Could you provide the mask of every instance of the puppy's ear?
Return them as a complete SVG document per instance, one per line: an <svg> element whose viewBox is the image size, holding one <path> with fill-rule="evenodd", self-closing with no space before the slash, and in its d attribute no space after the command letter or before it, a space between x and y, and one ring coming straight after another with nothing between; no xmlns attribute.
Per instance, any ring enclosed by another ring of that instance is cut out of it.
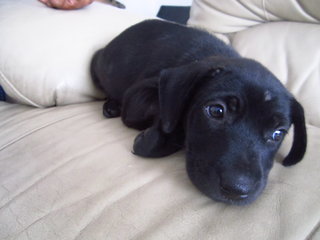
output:
<svg viewBox="0 0 320 240"><path fill-rule="evenodd" d="M171 133L175 128L185 107L186 102L191 98L193 91L197 84L207 76L213 76L221 71L221 68L215 68L207 64L199 62L189 64L180 67L167 69L162 71L160 75L159 90L160 116L161 120L162 130L166 133Z"/></svg>
<svg viewBox="0 0 320 240"><path fill-rule="evenodd" d="M292 97L291 104L291 114L292 122L294 126L294 135L293 144L289 153L287 157L284 159L282 164L285 166L290 166L295 164L302 160L303 157L305 153L307 145L307 136L305 122L304 111L302 106L293 98Z"/></svg>

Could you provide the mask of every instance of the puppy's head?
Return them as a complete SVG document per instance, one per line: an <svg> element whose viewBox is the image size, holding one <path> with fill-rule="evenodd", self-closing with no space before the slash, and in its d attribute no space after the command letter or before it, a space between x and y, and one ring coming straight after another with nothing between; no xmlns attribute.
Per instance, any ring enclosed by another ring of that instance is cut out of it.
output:
<svg viewBox="0 0 320 240"><path fill-rule="evenodd" d="M187 155L187 171L190 178L196 187L212 199L233 204L242 205L250 203L256 199L265 187L268 175L273 163L273 159L285 135L293 123L294 127L294 138L292 147L288 155L283 161L283 165L288 166L295 164L302 159L306 149L306 132L303 108L273 75L260 64L252 60L240 58L231 59L213 57L200 62L196 62L185 66L165 70L161 73L159 90L160 110L163 132L171 133L182 121L184 125L186 136L185 142Z"/></svg>

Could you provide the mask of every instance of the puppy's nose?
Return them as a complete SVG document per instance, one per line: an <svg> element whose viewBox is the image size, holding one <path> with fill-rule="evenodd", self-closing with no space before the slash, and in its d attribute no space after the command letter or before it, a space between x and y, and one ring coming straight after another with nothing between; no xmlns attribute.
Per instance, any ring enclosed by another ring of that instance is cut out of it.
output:
<svg viewBox="0 0 320 240"><path fill-rule="evenodd" d="M249 194L253 189L255 185L253 180L249 177L243 176L236 178L230 180L230 179L222 181L221 182L220 186L221 192L224 196L230 199L237 200L243 199L247 198Z"/></svg>

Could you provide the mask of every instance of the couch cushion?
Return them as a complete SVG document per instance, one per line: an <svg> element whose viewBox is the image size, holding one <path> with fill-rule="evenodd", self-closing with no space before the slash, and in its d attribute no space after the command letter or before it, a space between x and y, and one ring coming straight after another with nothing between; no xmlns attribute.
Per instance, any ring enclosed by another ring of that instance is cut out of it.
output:
<svg viewBox="0 0 320 240"><path fill-rule="evenodd" d="M316 24L285 22L278 22L259 25L236 33L230 42L236 50L243 56L254 59L262 63L276 75L293 95L297 98L304 107L308 123L320 127L320 109L317 103L320 103L320 48L318 47L320 40L320 25Z"/></svg>
<svg viewBox="0 0 320 240"><path fill-rule="evenodd" d="M54 108L40 109L0 102L0 239L44 239L48 240L65 239L166 239L211 239L268 240L272 239L291 240L312 239L317 233L317 229L320 219L320 208L319 175L320 163L317 159L319 155L317 151L308 151L303 161L294 167L286 168L276 162L271 172L267 187L263 193L253 204L246 206L232 206L210 200L197 190L189 181L185 168L184 151L162 159L147 159L136 156L131 153L133 139L138 132L124 127L119 118L106 120L101 114L102 102L78 104ZM317 149L320 145L320 129L309 125L308 130L310 140L309 149ZM285 155L290 145L289 136L279 154L280 159Z"/></svg>
<svg viewBox="0 0 320 240"><path fill-rule="evenodd" d="M234 0L227 0L223 1L219 0L194 0L191 8L189 24L200 26L218 33L227 33L239 31L255 25L271 21L291 21L315 23L320 23L320 6L318 0L292 0L288 1L270 0L267 1L263 0L248 0L244 1Z"/></svg>
<svg viewBox="0 0 320 240"><path fill-rule="evenodd" d="M245 2L233 1L232 0L223 2L219 1L195 0L193 4L191 17L188 24L207 28L210 32L225 33L229 38L229 43L244 57L255 59L260 62L273 72L286 87L304 106L308 123L320 127L320 109L315 103L320 101L320 97L318 93L320 90L320 56L320 50L318 46L320 41L320 24L313 23L319 23L320 15L311 10L312 6L319 9L320 5L314 6L315 1L298 1L288 1L285 5L280 1L275 0L263 1L250 0ZM285 22L284 20L301 21L299 22Z"/></svg>
<svg viewBox="0 0 320 240"><path fill-rule="evenodd" d="M94 51L104 46L113 38L127 27L143 19L130 14L125 11L100 3L96 2L85 8L73 11L64 11L51 9L36 0L1 0L0 5L0 84L9 96L18 102L39 107L44 107L89 101L104 96L93 85L89 73L89 63Z"/></svg>

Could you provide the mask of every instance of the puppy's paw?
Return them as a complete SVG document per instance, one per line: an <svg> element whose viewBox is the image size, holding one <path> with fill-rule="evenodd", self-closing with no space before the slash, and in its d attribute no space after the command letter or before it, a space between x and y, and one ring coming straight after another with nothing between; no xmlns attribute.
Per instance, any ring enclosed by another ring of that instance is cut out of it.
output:
<svg viewBox="0 0 320 240"><path fill-rule="evenodd" d="M103 114L106 118L110 118L119 117L121 113L119 106L115 101L112 100L108 100L104 103L103 108Z"/></svg>
<svg viewBox="0 0 320 240"><path fill-rule="evenodd" d="M133 153L140 156L153 158L162 157L169 155L181 149L181 146L172 142L169 135L167 135L155 128L151 127L140 133L135 139L133 147Z"/></svg>

